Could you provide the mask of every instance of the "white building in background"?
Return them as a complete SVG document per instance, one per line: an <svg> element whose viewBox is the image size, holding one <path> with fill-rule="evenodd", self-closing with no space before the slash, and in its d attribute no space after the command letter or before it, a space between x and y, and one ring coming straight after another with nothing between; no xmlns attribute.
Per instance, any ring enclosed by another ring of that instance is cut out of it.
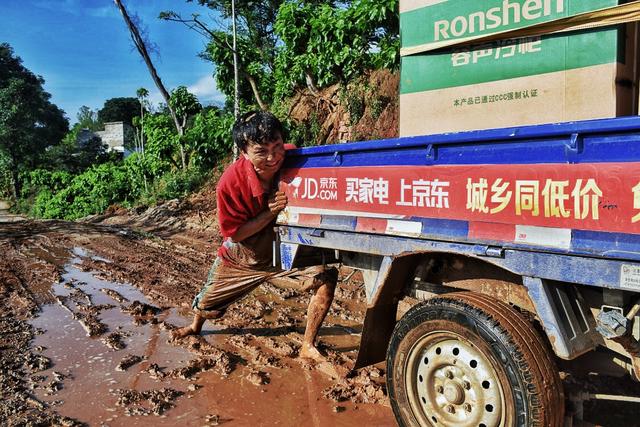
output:
<svg viewBox="0 0 640 427"><path fill-rule="evenodd" d="M134 137L134 129L129 125L121 121L119 122L110 122L104 123L105 130L101 131L96 131L95 134L108 146L107 151L116 151L121 153L126 157L130 152L124 148L126 146L133 147Z"/></svg>
<svg viewBox="0 0 640 427"><path fill-rule="evenodd" d="M100 131L91 131L87 129L82 129L78 135L77 140L79 144L85 143L95 137L99 137L103 143L107 145L107 152L115 151L121 153L126 157L133 152L125 148L125 146L134 147L134 130L132 126L120 121L121 122L110 122L104 123L104 130Z"/></svg>

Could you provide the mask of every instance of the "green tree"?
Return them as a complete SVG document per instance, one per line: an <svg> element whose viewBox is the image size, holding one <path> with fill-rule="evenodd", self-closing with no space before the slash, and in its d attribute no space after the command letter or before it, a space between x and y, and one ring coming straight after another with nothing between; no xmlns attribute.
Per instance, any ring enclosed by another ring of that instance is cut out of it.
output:
<svg viewBox="0 0 640 427"><path fill-rule="evenodd" d="M200 111L202 107L196 96L188 92L187 88L184 86L179 86L171 92L171 94L169 102L179 121L178 134L178 141L180 150L182 170L186 169L187 161L185 151L185 146L186 142L184 136L184 132L187 126L187 122L189 118Z"/></svg>
<svg viewBox="0 0 640 427"><path fill-rule="evenodd" d="M14 52L10 45L3 42L0 46L0 150L8 160L11 177L11 191L16 199L20 192L20 173L34 169L38 166L47 147L58 145L68 130L68 123L63 111L50 102L50 94L43 89L44 79L35 75L22 65L22 61Z"/></svg>
<svg viewBox="0 0 640 427"><path fill-rule="evenodd" d="M63 139L61 143L48 149L43 157L44 160L41 168L51 170L56 170L65 171L74 174L79 174L91 166L103 163L109 161L112 156L107 151L107 145L97 136L90 131L88 132L77 123L67 135Z"/></svg>
<svg viewBox="0 0 640 427"><path fill-rule="evenodd" d="M87 129L91 131L96 131L101 129L102 125L98 119L98 112L93 110L90 107L82 105L80 108L76 116L77 122L77 126L81 129Z"/></svg>
<svg viewBox="0 0 640 427"><path fill-rule="evenodd" d="M191 153L190 161L190 165L198 169L204 170L208 170L215 166L219 161L231 154L233 149L232 134L231 129L234 122L234 117L232 113L228 112L224 112L214 108L210 108L202 111L194 117L192 125L190 126L185 135L186 140Z"/></svg>
<svg viewBox="0 0 640 427"><path fill-rule="evenodd" d="M148 100L147 100L149 93L147 89L143 87L136 90L136 95L140 104L140 113L139 124L136 126L135 120L133 125L139 128L139 133L138 137L139 143L139 151L144 154L144 117L145 109L148 109Z"/></svg>
<svg viewBox="0 0 640 427"><path fill-rule="evenodd" d="M240 58L239 71L241 78L239 92L240 104L246 107L256 105L267 110L270 104L281 101L296 88L306 86L318 97L318 88L338 82L346 82L366 71L382 67L394 69L399 65L398 0L362 0L340 1L318 0L272 0L259 2L255 1L236 2L236 13L238 17L238 29L237 50ZM215 76L218 87L230 100L234 97L234 77L231 25L211 22L197 14L187 17L171 11L160 13L160 19L182 23L201 34L208 39L207 49L200 55L215 64ZM228 23L231 15L231 0L197 0L200 4L213 10Z"/></svg>
<svg viewBox="0 0 640 427"><path fill-rule="evenodd" d="M132 189L127 168L121 165L110 163L105 163L100 165L92 166L83 173L75 176L69 181L67 177L63 177L66 181L63 186L56 191L48 188L42 188L36 197L32 212L36 216L46 218L61 218L74 220L85 216L102 212L110 205L117 202L127 202L139 195L132 193ZM53 180L62 178L55 173L50 175ZM51 183L46 185L50 187Z"/></svg>
<svg viewBox="0 0 640 427"><path fill-rule="evenodd" d="M148 170L152 177L157 177L173 168L179 168L179 153L178 136L172 118L169 114L159 113L145 115L144 131L147 141L145 148L145 158L147 161Z"/></svg>
<svg viewBox="0 0 640 427"><path fill-rule="evenodd" d="M106 100L103 107L98 112L98 120L103 124L109 122L117 122L121 121L129 125L133 125L133 117L138 115L140 108L140 103L138 99L133 97L117 97Z"/></svg>
<svg viewBox="0 0 640 427"><path fill-rule="evenodd" d="M319 4L301 0L289 0L281 5L275 24L275 30L282 40L282 45L278 53L276 71L277 96L282 97L289 95L294 88L306 85L313 93L317 93L316 85L323 87L337 82L345 83L357 77L365 71L382 67L395 68L399 64L398 19L398 0L355 0L337 8L330 3Z"/></svg>

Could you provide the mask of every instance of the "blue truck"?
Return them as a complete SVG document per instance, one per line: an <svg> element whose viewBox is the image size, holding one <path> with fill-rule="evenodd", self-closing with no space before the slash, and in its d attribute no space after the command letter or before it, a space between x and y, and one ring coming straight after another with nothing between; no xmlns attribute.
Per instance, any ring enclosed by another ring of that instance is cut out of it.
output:
<svg viewBox="0 0 640 427"><path fill-rule="evenodd" d="M288 194L289 206L279 215L275 262L285 269L335 262L360 269L364 277L367 306L356 368L387 360L387 391L400 426L562 426L565 422L565 394L556 361L568 361L605 346L632 378L640 378L640 116L619 118L472 131L303 148L287 152L280 187ZM417 302L398 319L398 303L408 296Z"/></svg>

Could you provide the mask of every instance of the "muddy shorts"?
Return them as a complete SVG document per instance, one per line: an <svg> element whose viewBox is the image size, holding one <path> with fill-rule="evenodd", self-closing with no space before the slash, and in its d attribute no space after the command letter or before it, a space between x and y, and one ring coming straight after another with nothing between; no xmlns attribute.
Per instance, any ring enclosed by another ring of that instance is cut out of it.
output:
<svg viewBox="0 0 640 427"><path fill-rule="evenodd" d="M206 281L201 291L194 299L192 306L194 311L207 318L207 312L214 311L225 311L227 307L252 291L261 284L270 280L281 279L287 277L299 280L301 290L307 290L315 289L326 283L334 285L337 283L338 272L335 267L328 268L323 266L315 266L300 270L299 269L286 271L277 269L257 270L252 268L235 265L231 266L226 264L218 257L213 264L210 270Z"/></svg>

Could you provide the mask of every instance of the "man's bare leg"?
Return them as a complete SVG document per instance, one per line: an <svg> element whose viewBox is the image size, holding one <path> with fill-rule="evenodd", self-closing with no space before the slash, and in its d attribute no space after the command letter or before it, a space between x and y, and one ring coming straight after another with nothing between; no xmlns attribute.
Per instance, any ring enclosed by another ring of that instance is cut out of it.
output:
<svg viewBox="0 0 640 427"><path fill-rule="evenodd" d="M325 360L324 356L319 352L315 345L315 339L318 333L320 327L328 312L334 297L335 286L335 282L327 282L319 287L309 303L307 314L307 323L302 346L300 353L300 357L321 361Z"/></svg>
<svg viewBox="0 0 640 427"><path fill-rule="evenodd" d="M172 339L178 339L183 338L190 335L198 335L201 333L202 327L204 323L207 319L215 319L221 317L224 311L213 310L206 313L206 316L200 312L196 312L191 325L181 328L177 329L172 332Z"/></svg>

